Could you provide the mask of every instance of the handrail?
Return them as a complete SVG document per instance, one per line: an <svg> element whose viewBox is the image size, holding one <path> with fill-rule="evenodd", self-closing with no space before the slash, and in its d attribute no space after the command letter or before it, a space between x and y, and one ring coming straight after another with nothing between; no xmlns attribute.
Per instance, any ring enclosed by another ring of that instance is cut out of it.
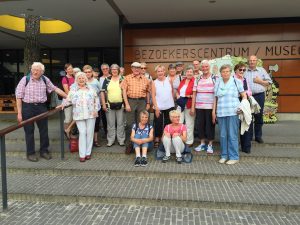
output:
<svg viewBox="0 0 300 225"><path fill-rule="evenodd" d="M34 122L48 117L53 115L58 112L60 113L60 131L61 153L61 159L64 159L64 130L63 111L59 108L55 108L31 118L14 125L12 125L8 127L1 130L0 131L0 143L1 165L1 171L2 193L2 199L3 211L7 210L8 208L8 203L7 205L8 200L7 195L8 197L7 190L7 182L6 161L6 152L5 139L5 135L18 129L30 123L34 123ZM71 106L71 105L64 107L66 108Z"/></svg>
<svg viewBox="0 0 300 225"><path fill-rule="evenodd" d="M56 112L61 111L61 108L56 108L49 111L43 113L34 117L28 119L17 124L13 125L10 126L1 130L0 131L0 136L3 136L24 126L26 125L34 122L45 118L51 116L55 114Z"/></svg>

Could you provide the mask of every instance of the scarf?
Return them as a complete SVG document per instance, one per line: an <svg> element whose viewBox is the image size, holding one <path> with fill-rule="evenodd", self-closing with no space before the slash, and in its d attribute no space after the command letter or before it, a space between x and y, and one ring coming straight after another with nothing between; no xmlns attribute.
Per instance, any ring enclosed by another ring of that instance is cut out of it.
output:
<svg viewBox="0 0 300 225"><path fill-rule="evenodd" d="M226 84L224 82L222 77L221 76L217 91L217 97L221 97L227 94L228 90L234 81L234 79L231 75L230 77Z"/></svg>

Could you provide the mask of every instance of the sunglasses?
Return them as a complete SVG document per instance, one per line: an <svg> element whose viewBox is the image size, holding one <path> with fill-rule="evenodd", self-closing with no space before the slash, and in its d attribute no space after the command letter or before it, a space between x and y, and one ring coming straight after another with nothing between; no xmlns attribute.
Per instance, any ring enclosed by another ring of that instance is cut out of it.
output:
<svg viewBox="0 0 300 225"><path fill-rule="evenodd" d="M145 67L141 67L141 69L148 69Z"/></svg>
<svg viewBox="0 0 300 225"><path fill-rule="evenodd" d="M245 72L247 70L245 69L239 69L240 72Z"/></svg>

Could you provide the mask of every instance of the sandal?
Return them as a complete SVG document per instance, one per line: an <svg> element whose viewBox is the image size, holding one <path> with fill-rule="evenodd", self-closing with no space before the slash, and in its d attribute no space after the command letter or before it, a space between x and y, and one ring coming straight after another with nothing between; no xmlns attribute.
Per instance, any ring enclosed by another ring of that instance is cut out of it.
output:
<svg viewBox="0 0 300 225"><path fill-rule="evenodd" d="M93 144L94 147L100 147L101 146L96 140Z"/></svg>

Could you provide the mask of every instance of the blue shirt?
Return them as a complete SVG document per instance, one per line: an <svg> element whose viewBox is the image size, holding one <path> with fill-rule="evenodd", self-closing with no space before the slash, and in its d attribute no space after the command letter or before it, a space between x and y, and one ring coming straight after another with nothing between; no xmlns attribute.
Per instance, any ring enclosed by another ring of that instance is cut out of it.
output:
<svg viewBox="0 0 300 225"><path fill-rule="evenodd" d="M264 68L260 67L257 67L253 70L252 70L248 68L246 72L245 73L245 77L249 85L253 95L256 94L262 93L266 91L266 87L253 81L254 78L257 77L261 78L263 80L268 81L271 85L272 81L269 75Z"/></svg>
<svg viewBox="0 0 300 225"><path fill-rule="evenodd" d="M237 115L237 110L240 103L239 98L239 93L244 92L243 83L239 80L232 77L230 79L224 86L226 90L222 96L218 96L218 92L221 87L223 82L223 78L220 77L217 81L215 86L214 93L217 98L217 117L221 117L232 116Z"/></svg>

